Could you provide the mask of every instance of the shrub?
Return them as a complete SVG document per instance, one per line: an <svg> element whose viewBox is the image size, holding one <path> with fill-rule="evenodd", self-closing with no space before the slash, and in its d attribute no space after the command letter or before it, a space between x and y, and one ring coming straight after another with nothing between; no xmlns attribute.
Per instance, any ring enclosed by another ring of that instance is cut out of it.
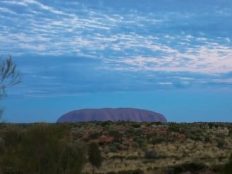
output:
<svg viewBox="0 0 232 174"><path fill-rule="evenodd" d="M53 173L60 174L64 173L69 174L80 173L84 163L84 150L77 147L77 144L69 144L67 140L64 139L63 127L57 126L49 126L45 124L38 124L28 128L23 132L17 131L17 129L7 130L4 137L5 139L6 150L4 152L0 157L0 170L2 170L2 173L10 174L19 173L17 174L36 173L48 174Z"/></svg>
<svg viewBox="0 0 232 174"><path fill-rule="evenodd" d="M19 144L22 140L23 133L21 129L17 127L13 126L14 127L7 127L5 130L5 131L3 135L3 139L6 147L7 146L9 148L13 148Z"/></svg>
<svg viewBox="0 0 232 174"><path fill-rule="evenodd" d="M157 152L153 149L149 150L146 150L144 153L144 157L147 159L157 159L158 157Z"/></svg>
<svg viewBox="0 0 232 174"><path fill-rule="evenodd" d="M139 123L132 123L131 127L132 126L134 128L140 128L141 124Z"/></svg>
<svg viewBox="0 0 232 174"><path fill-rule="evenodd" d="M232 172L232 155L231 155L227 164L225 165L224 170L224 174L231 174Z"/></svg>
<svg viewBox="0 0 232 174"><path fill-rule="evenodd" d="M93 133L91 133L88 138L92 140L95 139L99 138L101 135L101 133L95 132Z"/></svg>
<svg viewBox="0 0 232 174"><path fill-rule="evenodd" d="M5 144L5 143L2 137L0 137L0 154L4 153L4 152L5 146L4 148Z"/></svg>
<svg viewBox="0 0 232 174"><path fill-rule="evenodd" d="M101 155L101 152L99 148L98 144L94 143L90 143L92 144L89 144L88 151L88 157L89 161L93 167L93 174L94 172L94 167L99 168L101 166L103 159Z"/></svg>
<svg viewBox="0 0 232 174"><path fill-rule="evenodd" d="M170 169L169 169L168 173L173 174L178 174L186 172L195 173L197 173L206 169L207 169L207 166L203 165L205 164L197 163L185 163L177 166L175 166Z"/></svg>
<svg viewBox="0 0 232 174"><path fill-rule="evenodd" d="M120 143L114 142L116 143L112 143L109 147L110 152L116 152L120 150L121 149L120 145L121 147Z"/></svg>
<svg viewBox="0 0 232 174"><path fill-rule="evenodd" d="M232 137L232 128L230 126L229 131L229 136Z"/></svg>
<svg viewBox="0 0 232 174"><path fill-rule="evenodd" d="M164 136L160 137L162 136L155 136L157 137L152 137L151 141L149 141L153 144L158 144L164 142L168 141L166 140L168 139Z"/></svg>
<svg viewBox="0 0 232 174"><path fill-rule="evenodd" d="M62 174L65 173L72 174L76 173L80 173L86 161L85 156L85 154L83 150L84 148L78 144L74 143L68 143L70 144L65 143L61 148L59 158L58 164L59 170L58 172Z"/></svg>
<svg viewBox="0 0 232 174"><path fill-rule="evenodd" d="M168 131L171 132L180 132L180 126L176 125L178 124L172 123L171 123L168 128Z"/></svg>
<svg viewBox="0 0 232 174"><path fill-rule="evenodd" d="M144 146L145 142L144 138L140 137L134 137L134 141L137 143L140 148L142 148Z"/></svg>
<svg viewBox="0 0 232 174"><path fill-rule="evenodd" d="M221 138L217 140L217 147L221 149L224 148L225 144L225 140Z"/></svg>
<svg viewBox="0 0 232 174"><path fill-rule="evenodd" d="M120 142L121 144L123 135L119 132L115 130L110 130L109 133L109 135L113 137L114 139L114 141Z"/></svg>

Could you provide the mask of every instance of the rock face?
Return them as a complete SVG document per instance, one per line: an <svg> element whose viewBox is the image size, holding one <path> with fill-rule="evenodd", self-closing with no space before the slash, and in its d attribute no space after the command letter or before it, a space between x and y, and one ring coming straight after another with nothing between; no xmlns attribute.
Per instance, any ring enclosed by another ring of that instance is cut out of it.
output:
<svg viewBox="0 0 232 174"><path fill-rule="evenodd" d="M87 109L75 110L67 113L61 116L57 121L59 123L67 123L80 122L101 121L123 121L144 122L165 122L167 121L165 117L162 114L151 111L141 109L127 108L104 108L102 109Z"/></svg>

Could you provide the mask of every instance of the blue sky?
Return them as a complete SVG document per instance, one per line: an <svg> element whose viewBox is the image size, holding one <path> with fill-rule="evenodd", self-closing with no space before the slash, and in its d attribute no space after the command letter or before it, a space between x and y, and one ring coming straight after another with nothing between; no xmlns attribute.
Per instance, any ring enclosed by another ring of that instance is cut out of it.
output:
<svg viewBox="0 0 232 174"><path fill-rule="evenodd" d="M179 0L131 0L72 0L68 1L34 0L0 0L0 56L12 55L22 74L22 83L8 90L8 97L1 102L5 110L4 120L15 122L54 121L61 115L69 110L90 107L136 107L148 109L164 113L169 121L232 121L232 105L230 101L232 96L232 0L203 0L199 1L187 0L183 1Z"/></svg>

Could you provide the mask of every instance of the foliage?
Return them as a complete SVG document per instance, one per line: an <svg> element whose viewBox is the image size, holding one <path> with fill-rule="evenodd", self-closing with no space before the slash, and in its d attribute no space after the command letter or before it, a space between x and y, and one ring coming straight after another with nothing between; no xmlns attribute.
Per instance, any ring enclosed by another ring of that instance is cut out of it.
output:
<svg viewBox="0 0 232 174"><path fill-rule="evenodd" d="M168 173L175 174L186 173L184 172L189 173L200 173L198 172L203 171L208 168L203 164L199 163L183 163L185 164L178 165L174 167L170 168Z"/></svg>
<svg viewBox="0 0 232 174"><path fill-rule="evenodd" d="M109 135L113 137L114 139L114 141L119 142L120 142L121 144L122 140L123 135L119 132L115 130L109 130Z"/></svg>
<svg viewBox="0 0 232 174"><path fill-rule="evenodd" d="M180 126L179 125L175 123L171 123L168 128L169 132L180 132Z"/></svg>
<svg viewBox="0 0 232 174"><path fill-rule="evenodd" d="M227 164L225 166L224 170L224 174L231 174L232 172L232 155L231 155L229 160Z"/></svg>
<svg viewBox="0 0 232 174"><path fill-rule="evenodd" d="M152 137L150 141L152 145L153 144L157 144L167 141L167 137L161 136L155 136L153 137Z"/></svg>
<svg viewBox="0 0 232 174"><path fill-rule="evenodd" d="M34 174L48 174L52 173L61 174L65 173L68 174L80 173L85 161L84 157L85 157L84 151L79 144L75 143L68 143L68 137L64 137L65 133L65 128L56 126L49 126L45 124L39 124L31 127L26 130L20 129L18 127L10 128L5 132L4 137L4 143L5 147L3 153L0 157L0 168L3 174L12 174L16 173L21 174L29 173Z"/></svg>
<svg viewBox="0 0 232 174"><path fill-rule="evenodd" d="M63 147L62 148L59 160L58 165L60 169L59 173L64 174L62 173L73 174L80 173L86 161L85 156L85 154L83 150L84 148L76 143L68 143L70 144L64 143Z"/></svg>
<svg viewBox="0 0 232 174"><path fill-rule="evenodd" d="M230 127L229 130L229 136L231 136L232 138L232 127Z"/></svg>
<svg viewBox="0 0 232 174"><path fill-rule="evenodd" d="M153 149L149 149L151 150L146 150L144 153L144 157L147 159L157 159L158 157L157 152Z"/></svg>
<svg viewBox="0 0 232 174"><path fill-rule="evenodd" d="M120 150L120 146L121 144L117 142L113 142L115 143L110 144L109 148L110 152L116 152Z"/></svg>
<svg viewBox="0 0 232 174"><path fill-rule="evenodd" d="M90 143L88 149L88 157L89 161L92 165L93 166L97 168L99 168L101 166L103 158L102 159L101 152L97 143Z"/></svg>

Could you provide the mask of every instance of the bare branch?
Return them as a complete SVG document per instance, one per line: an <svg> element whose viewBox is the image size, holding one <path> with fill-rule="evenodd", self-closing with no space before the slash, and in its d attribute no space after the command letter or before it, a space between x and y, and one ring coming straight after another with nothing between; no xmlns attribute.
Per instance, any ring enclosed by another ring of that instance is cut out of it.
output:
<svg viewBox="0 0 232 174"><path fill-rule="evenodd" d="M5 88L16 85L17 84L21 82L21 76L19 72L18 72L16 68L16 64L13 61L11 56L10 56L6 59L1 61L0 64L0 95L1 97L4 96L5 92Z"/></svg>

